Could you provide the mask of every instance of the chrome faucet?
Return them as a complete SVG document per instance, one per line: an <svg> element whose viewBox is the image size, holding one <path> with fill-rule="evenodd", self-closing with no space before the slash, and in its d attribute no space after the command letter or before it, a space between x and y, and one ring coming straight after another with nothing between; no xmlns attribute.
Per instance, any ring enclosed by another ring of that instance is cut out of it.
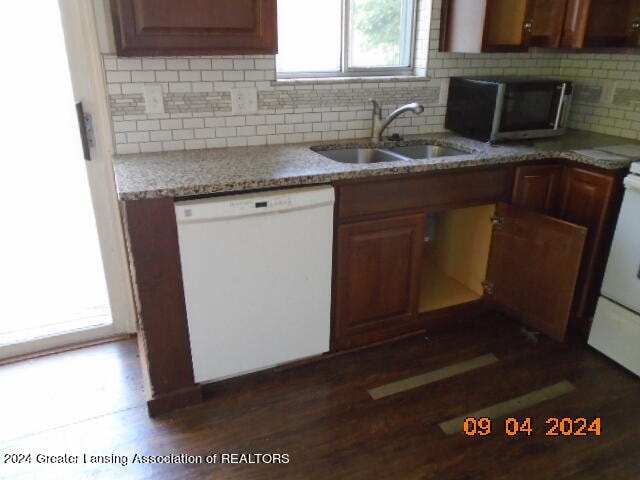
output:
<svg viewBox="0 0 640 480"><path fill-rule="evenodd" d="M378 142L382 140L382 135L384 131L395 118L406 111L411 111L416 114L420 114L424 111L424 107L420 103L415 102L407 104L398 108L392 112L383 120L382 117L382 110L379 104L373 99L369 99L373 104L372 125L371 140L374 142Z"/></svg>

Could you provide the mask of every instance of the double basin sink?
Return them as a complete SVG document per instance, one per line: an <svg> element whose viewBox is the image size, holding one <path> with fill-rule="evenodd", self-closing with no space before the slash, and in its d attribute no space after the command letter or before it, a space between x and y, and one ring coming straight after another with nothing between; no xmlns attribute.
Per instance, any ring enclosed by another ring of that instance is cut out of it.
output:
<svg viewBox="0 0 640 480"><path fill-rule="evenodd" d="M325 150L317 150L318 153L335 161L343 163L363 164L426 159L467 154L468 152L453 148L429 144L421 145L402 146L383 148L352 148Z"/></svg>

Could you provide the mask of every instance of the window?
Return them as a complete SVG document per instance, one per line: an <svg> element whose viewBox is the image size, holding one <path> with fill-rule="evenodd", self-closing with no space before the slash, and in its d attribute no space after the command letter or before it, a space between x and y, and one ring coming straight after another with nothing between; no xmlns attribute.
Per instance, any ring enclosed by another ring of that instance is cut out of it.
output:
<svg viewBox="0 0 640 480"><path fill-rule="evenodd" d="M412 74L414 26L416 0L278 0L279 51L276 60L279 78L304 77L383 75Z"/></svg>

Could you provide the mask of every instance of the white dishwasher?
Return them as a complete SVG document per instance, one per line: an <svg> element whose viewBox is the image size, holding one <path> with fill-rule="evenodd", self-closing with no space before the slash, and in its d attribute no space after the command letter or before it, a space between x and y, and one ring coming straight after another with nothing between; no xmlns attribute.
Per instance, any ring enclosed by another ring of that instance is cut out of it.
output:
<svg viewBox="0 0 640 480"><path fill-rule="evenodd" d="M175 202L184 289L195 380L199 382L207 382L259 370L290 361L323 353L329 350L334 190L331 186L319 186Z"/></svg>

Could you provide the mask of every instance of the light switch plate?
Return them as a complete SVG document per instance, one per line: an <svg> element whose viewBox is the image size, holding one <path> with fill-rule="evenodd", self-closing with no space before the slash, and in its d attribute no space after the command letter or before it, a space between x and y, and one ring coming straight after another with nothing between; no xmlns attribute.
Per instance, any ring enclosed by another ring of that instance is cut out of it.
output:
<svg viewBox="0 0 640 480"><path fill-rule="evenodd" d="M143 84L143 92L145 103L145 113L150 114L160 114L165 113L163 97L162 86L159 84Z"/></svg>
<svg viewBox="0 0 640 480"><path fill-rule="evenodd" d="M231 89L230 94L231 94L232 112L234 114L248 114L257 113L258 109L257 90L256 88L240 88L238 89Z"/></svg>

